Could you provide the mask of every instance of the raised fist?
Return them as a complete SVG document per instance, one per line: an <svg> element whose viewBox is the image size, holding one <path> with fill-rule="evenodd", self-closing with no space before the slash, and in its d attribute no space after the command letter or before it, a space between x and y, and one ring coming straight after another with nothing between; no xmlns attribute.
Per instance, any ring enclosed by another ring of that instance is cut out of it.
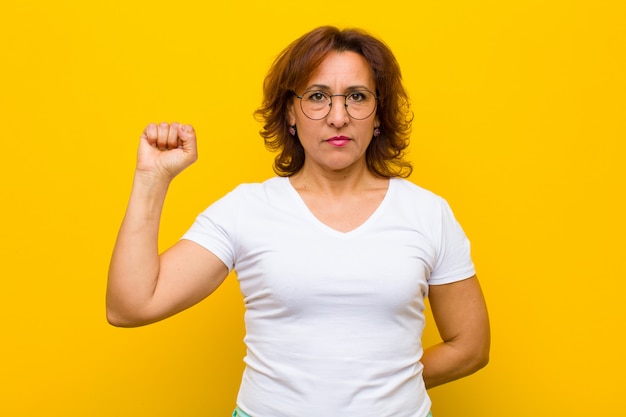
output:
<svg viewBox="0 0 626 417"><path fill-rule="evenodd" d="M159 124L151 123L145 127L140 139L137 162L137 171L146 174L161 177L168 180L172 179L190 165L197 160L197 144L195 131L191 125L185 125L175 122L170 124L163 122Z"/></svg>

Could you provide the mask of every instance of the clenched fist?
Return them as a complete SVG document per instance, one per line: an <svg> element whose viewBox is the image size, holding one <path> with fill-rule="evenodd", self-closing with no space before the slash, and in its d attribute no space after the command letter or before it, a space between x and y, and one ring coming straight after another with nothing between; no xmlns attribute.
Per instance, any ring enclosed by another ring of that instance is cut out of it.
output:
<svg viewBox="0 0 626 417"><path fill-rule="evenodd" d="M142 174L156 177L170 181L187 167L197 160L197 144L195 131L191 125L185 125L175 122L169 124L164 122L159 124L152 123L146 126L140 138L137 161L137 172Z"/></svg>

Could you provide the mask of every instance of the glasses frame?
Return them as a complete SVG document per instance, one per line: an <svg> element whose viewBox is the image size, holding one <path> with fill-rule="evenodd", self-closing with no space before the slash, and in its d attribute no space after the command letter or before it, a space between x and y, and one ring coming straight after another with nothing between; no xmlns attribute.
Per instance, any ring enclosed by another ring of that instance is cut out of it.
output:
<svg viewBox="0 0 626 417"><path fill-rule="evenodd" d="M370 90L365 88L361 88L345 94L327 94L322 91L313 89L304 91L302 95L298 95L294 90L293 94L300 100L300 107L304 115L308 118L312 120L321 120L326 118L330 113L332 109L333 101L333 97L337 97L340 96L344 98L344 107L349 117L355 120L364 120L368 118L375 113L377 109L379 96ZM374 97L375 104L371 112L366 116L361 118L357 118L352 115L349 110L349 106L347 102L347 97L351 94L360 91L366 91L372 94ZM324 116L317 118L310 117L304 110L302 103L303 96L309 92L318 92L328 96L330 101L328 105L328 112Z"/></svg>

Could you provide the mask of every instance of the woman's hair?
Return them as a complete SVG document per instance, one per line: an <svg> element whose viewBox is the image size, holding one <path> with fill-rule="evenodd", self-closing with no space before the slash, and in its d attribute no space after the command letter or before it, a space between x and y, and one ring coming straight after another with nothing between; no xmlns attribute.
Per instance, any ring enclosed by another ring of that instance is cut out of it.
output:
<svg viewBox="0 0 626 417"><path fill-rule="evenodd" d="M383 177L408 177L412 170L412 165L403 159L409 140L412 118L407 94L403 86L400 68L391 50L381 41L359 29L340 29L330 26L323 26L309 32L293 42L279 54L266 76L263 87L264 97L262 106L254 113L264 124L260 134L264 139L267 149L279 152L275 159L274 170L279 176L289 176L298 172L304 164L304 150L298 138L289 134L288 109L296 91L307 83L317 68L329 53L349 51L362 55L371 67L376 87L378 99L376 112L380 122L380 135L374 137L366 152L366 159L369 170L376 175Z"/></svg>

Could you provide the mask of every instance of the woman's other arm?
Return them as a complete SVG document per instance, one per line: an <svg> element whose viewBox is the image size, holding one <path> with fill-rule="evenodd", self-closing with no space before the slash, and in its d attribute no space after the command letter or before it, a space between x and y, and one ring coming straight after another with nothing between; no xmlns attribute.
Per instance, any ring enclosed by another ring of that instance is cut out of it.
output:
<svg viewBox="0 0 626 417"><path fill-rule="evenodd" d="M424 367L423 377L427 388L431 388L463 377L471 374L485 366L489 360L490 338L490 329L488 315L485 301L477 278L474 276L468 279L448 284L429 286L429 298L432 311L442 342L425 350L422 360Z"/></svg>

